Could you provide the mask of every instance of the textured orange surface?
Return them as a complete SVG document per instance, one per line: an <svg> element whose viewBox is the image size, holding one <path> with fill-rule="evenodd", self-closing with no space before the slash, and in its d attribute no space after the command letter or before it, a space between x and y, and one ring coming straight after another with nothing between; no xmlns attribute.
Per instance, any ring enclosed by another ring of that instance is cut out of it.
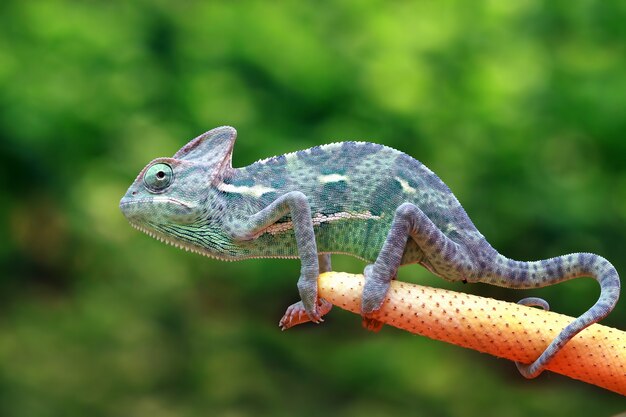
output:
<svg viewBox="0 0 626 417"><path fill-rule="evenodd" d="M477 296L397 281L393 281L387 297L376 318L385 323L414 333L511 360L529 363L539 356L549 343L573 318L539 309ZM626 395L626 332L601 325L595 324L580 333L564 346L546 369ZM360 313L360 302L364 276L330 271L319 276L319 295L337 306L355 313Z"/></svg>

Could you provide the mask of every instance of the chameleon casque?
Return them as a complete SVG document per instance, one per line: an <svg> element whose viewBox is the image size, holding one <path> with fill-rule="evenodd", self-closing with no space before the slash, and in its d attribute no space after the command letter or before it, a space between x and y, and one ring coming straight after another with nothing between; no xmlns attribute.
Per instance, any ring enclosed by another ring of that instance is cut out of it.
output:
<svg viewBox="0 0 626 417"><path fill-rule="evenodd" d="M295 319L304 317L318 323L331 305L317 296L317 274L331 270L330 254L349 254L370 263L364 270L365 279L362 308L364 326L375 331L383 325L372 317L384 300L390 283L401 265L419 263L438 276L451 281L480 282L511 288L536 288L583 276L593 277L600 283L601 292L598 301L587 311L562 330L533 364L516 364L526 378L536 377L565 343L583 329L607 316L619 299L620 281L616 270L606 259L591 253L576 253L533 262L514 261L499 254L477 229L448 187L426 166L404 153L388 147L366 142L347 142L333 143L261 160L242 168L233 168L231 160L237 130L226 126L211 130L192 140L172 157L155 159L143 169L120 202L120 209L134 227L164 242L211 257L226 260L268 257L301 259L301 270L297 285L302 300L288 308L280 323L283 329L294 325ZM541 299L526 299L522 303L548 307Z"/></svg>

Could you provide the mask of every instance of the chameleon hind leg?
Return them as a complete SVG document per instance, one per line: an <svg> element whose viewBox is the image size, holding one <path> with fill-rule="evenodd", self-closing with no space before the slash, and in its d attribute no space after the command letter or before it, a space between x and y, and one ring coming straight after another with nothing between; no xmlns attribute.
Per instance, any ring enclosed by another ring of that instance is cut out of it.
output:
<svg viewBox="0 0 626 417"><path fill-rule="evenodd" d="M464 280L463 272L470 269L463 248L444 234L417 205L405 203L397 208L386 240L374 264L367 266L364 271L365 279L361 308L364 327L372 331L379 331L383 324L373 317L373 313L380 309L389 288L391 280L395 278L399 267L409 238L413 239L423 253L426 260L439 274L449 279Z"/></svg>
<svg viewBox="0 0 626 417"><path fill-rule="evenodd" d="M280 330L286 330L296 325L308 322L310 319L305 309L302 301L298 301L288 307L282 318L280 319L279 324ZM320 273L329 272L332 270L331 261L331 254L318 254L319 271ZM332 309L332 304L323 298L318 298L317 307L320 317L325 315ZM321 318L318 321L323 322Z"/></svg>

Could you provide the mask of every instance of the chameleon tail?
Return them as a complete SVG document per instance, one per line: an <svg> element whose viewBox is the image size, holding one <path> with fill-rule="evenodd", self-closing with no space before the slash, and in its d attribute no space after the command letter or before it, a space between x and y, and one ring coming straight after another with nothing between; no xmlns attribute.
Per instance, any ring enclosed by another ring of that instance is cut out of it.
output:
<svg viewBox="0 0 626 417"><path fill-rule="evenodd" d="M495 270L488 268L483 282L516 288L530 288L547 286L578 277L589 276L597 280L600 285L601 293L596 303L588 310L564 328L539 357L533 363L528 365L519 363L515 364L525 378L533 378L539 375L544 369L546 365L570 339L588 326L601 320L611 312L618 300L620 289L620 281L617 271L610 262L598 255L587 253L576 253L534 262L523 262L511 260L498 254L495 264ZM526 304L538 305L531 302Z"/></svg>
<svg viewBox="0 0 626 417"><path fill-rule="evenodd" d="M545 311L549 311L549 306L548 302L543 299L535 297L528 297L522 299L518 301L518 304L528 306L539 307L543 309Z"/></svg>

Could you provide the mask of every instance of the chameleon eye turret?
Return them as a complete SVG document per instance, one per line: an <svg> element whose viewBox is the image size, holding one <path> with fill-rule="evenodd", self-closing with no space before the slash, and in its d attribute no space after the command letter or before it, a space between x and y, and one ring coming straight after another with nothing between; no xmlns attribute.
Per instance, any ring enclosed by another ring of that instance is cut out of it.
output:
<svg viewBox="0 0 626 417"><path fill-rule="evenodd" d="M153 165L146 170L143 180L145 186L149 191L157 193L162 192L171 185L174 175L173 171L170 165L161 162Z"/></svg>

